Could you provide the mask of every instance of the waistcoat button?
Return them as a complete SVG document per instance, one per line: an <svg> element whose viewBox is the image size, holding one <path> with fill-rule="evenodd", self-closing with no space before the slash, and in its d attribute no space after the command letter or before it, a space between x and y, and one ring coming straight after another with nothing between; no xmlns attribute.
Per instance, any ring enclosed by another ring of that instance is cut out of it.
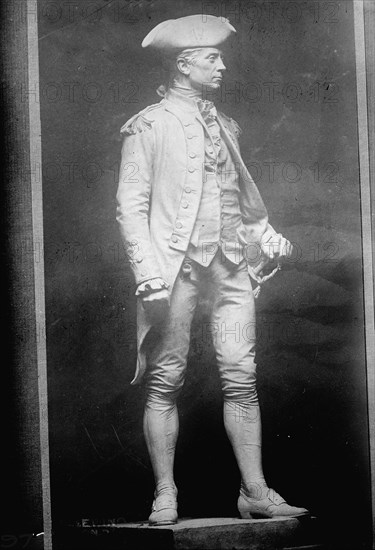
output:
<svg viewBox="0 0 375 550"><path fill-rule="evenodd" d="M172 242L176 243L178 241L178 237L176 235L172 235L171 239L172 241Z"/></svg>
<svg viewBox="0 0 375 550"><path fill-rule="evenodd" d="M191 193L191 191L192 191L190 187L186 187L185 190L186 193Z"/></svg>

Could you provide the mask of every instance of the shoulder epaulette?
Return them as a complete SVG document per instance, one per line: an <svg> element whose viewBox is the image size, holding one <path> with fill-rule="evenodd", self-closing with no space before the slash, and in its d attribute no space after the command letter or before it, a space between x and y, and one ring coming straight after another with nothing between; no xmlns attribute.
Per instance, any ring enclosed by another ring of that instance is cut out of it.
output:
<svg viewBox="0 0 375 550"><path fill-rule="evenodd" d="M130 135L134 134L138 132L142 132L148 129L151 129L154 120L147 118L145 115L151 111L162 107L162 102L153 104L147 107L129 119L122 127L120 131L121 134L126 134Z"/></svg>
<svg viewBox="0 0 375 550"><path fill-rule="evenodd" d="M236 134L237 138L241 135L242 131L238 123L232 118L226 115L222 112L220 112L220 116L231 126L232 131Z"/></svg>

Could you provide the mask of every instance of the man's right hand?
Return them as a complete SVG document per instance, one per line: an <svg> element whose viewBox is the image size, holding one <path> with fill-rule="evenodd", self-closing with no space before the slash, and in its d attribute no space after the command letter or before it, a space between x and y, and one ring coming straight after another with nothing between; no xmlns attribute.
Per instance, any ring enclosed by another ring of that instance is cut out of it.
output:
<svg viewBox="0 0 375 550"><path fill-rule="evenodd" d="M150 318L153 323L157 322L161 322L166 315L168 311L169 305L169 294L168 290L164 289L156 290L145 295L141 297L143 307L145 311Z"/></svg>

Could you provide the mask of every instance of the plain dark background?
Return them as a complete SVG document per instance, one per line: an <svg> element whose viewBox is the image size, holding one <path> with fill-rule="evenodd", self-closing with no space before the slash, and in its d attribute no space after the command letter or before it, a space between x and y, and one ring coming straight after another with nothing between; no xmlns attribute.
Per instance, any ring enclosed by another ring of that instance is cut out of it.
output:
<svg viewBox="0 0 375 550"><path fill-rule="evenodd" d="M238 31L225 52L228 69L222 92L216 101L218 108L240 123L242 153L269 209L271 224L295 243L298 256L264 288L258 302L258 385L263 418L264 466L268 483L293 504L304 506L334 527L335 535L358 549L368 537L370 526L369 464L364 347L363 297L353 9L351 2L240 2L124 1L41 1L38 6L42 129L47 333L50 447L53 518L56 523L92 518L133 521L147 519L152 501L153 477L142 433L143 388L130 386L136 360L134 283L121 244L115 218L115 197L121 146L120 126L134 114L159 99L155 91L163 77L158 60L139 46L148 31L163 20L201 12L227 16ZM180 399L180 432L176 460L176 478L179 488L179 512L181 517L235 516L240 476L222 424L222 397L211 344L202 335L201 322L208 319L204 302L193 325L187 384Z"/></svg>

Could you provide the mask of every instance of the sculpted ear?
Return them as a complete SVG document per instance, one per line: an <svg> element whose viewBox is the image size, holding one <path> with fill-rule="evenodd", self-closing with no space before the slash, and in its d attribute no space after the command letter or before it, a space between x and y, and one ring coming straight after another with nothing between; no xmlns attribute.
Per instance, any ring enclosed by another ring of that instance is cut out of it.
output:
<svg viewBox="0 0 375 550"><path fill-rule="evenodd" d="M190 65L185 59L181 58L176 61L177 70L178 69L182 74L187 75L191 74L190 73Z"/></svg>

